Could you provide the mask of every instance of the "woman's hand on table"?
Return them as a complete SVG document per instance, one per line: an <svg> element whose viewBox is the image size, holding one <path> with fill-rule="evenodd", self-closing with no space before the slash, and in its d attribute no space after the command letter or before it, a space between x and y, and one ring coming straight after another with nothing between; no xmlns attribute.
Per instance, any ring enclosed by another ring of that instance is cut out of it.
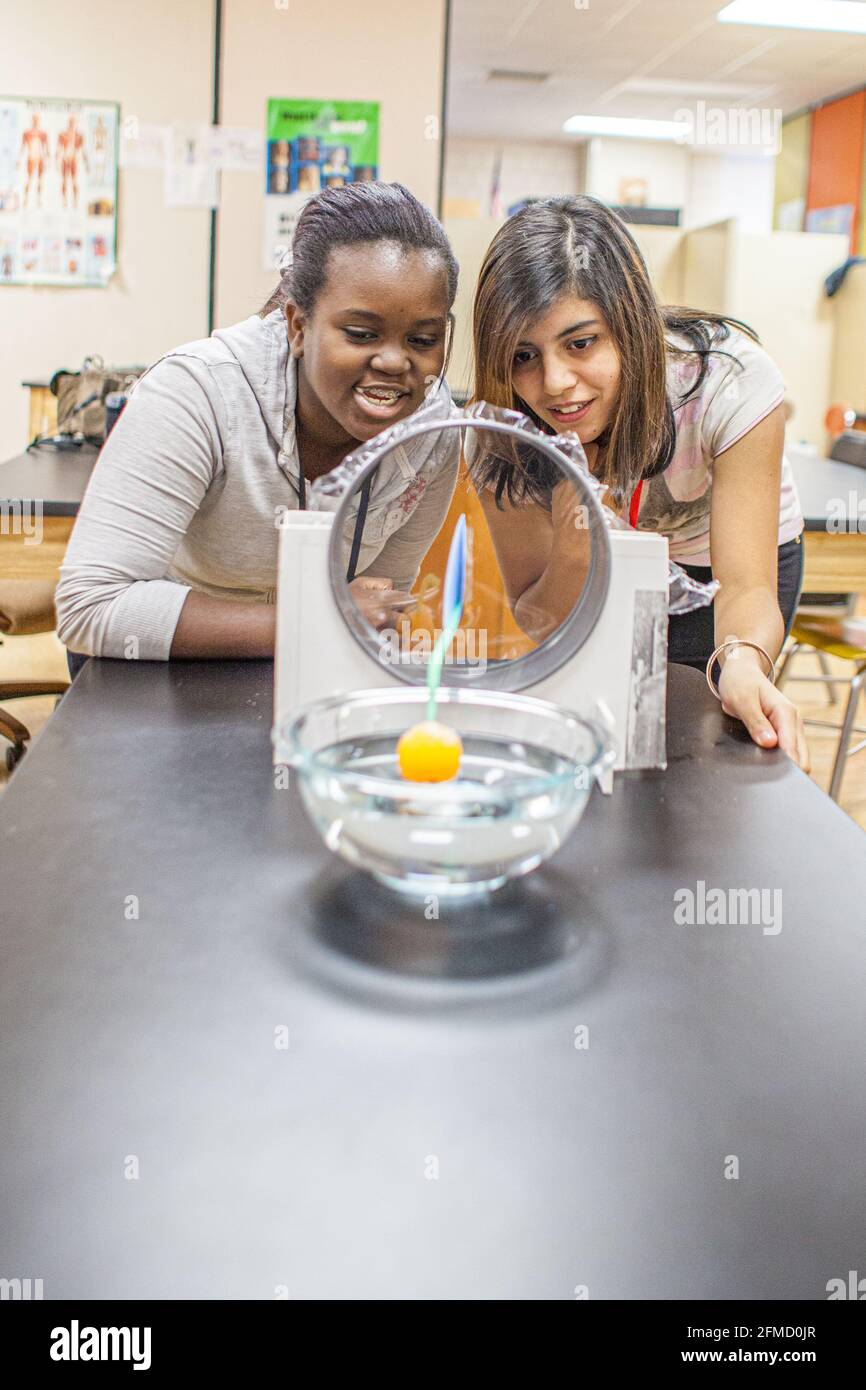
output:
<svg viewBox="0 0 866 1390"><path fill-rule="evenodd" d="M741 720L755 743L764 748L779 747L807 774L811 767L803 720L800 710L774 686L757 663L759 659L756 653L738 650L725 661L717 684L725 713Z"/></svg>

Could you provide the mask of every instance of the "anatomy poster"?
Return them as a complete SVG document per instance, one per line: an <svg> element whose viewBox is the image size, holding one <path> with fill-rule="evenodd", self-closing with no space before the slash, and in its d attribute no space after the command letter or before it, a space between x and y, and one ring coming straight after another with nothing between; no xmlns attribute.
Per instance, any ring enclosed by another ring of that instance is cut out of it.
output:
<svg viewBox="0 0 866 1390"><path fill-rule="evenodd" d="M112 103L57 99L0 97L0 284L106 285L116 267L118 106Z"/></svg>

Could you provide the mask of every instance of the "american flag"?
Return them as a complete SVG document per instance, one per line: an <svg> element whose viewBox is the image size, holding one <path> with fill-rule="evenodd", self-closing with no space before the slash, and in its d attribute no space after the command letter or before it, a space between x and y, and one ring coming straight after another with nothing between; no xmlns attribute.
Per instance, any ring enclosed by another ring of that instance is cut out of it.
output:
<svg viewBox="0 0 866 1390"><path fill-rule="evenodd" d="M502 150L500 150L495 157L491 179L489 205L489 214L491 218L502 218L503 214L501 194Z"/></svg>

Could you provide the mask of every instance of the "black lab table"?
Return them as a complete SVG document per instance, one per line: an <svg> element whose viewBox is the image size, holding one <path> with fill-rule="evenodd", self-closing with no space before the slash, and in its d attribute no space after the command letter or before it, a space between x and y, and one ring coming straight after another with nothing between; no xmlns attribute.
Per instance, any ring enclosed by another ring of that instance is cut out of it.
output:
<svg viewBox="0 0 866 1390"><path fill-rule="evenodd" d="M596 792L575 835L550 864L489 904L428 920L326 852L292 788L276 789L270 763L271 669L267 663L100 663L87 664L0 800L2 1177L0 1184L3 1277L42 1278L45 1298L575 1298L826 1298L827 1281L866 1268L866 1204L863 1200L866 845L861 831L780 753L762 754L721 712L695 671L670 670L668 771L621 776L610 798ZM687 889L697 909L713 890L763 889L772 915L739 925L681 923Z"/></svg>

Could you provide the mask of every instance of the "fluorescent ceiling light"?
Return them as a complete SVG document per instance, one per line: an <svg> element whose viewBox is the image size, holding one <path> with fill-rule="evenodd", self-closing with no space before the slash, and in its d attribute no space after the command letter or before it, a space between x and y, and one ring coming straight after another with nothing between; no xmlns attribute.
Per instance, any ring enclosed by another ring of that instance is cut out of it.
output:
<svg viewBox="0 0 866 1390"><path fill-rule="evenodd" d="M622 83L621 89L626 92L654 95L682 95L698 97L759 97L769 90L767 85L706 81L701 78L687 79L669 79L631 78Z"/></svg>
<svg viewBox="0 0 866 1390"><path fill-rule="evenodd" d="M733 0L716 16L720 22L851 33L866 34L866 5L849 0Z"/></svg>
<svg viewBox="0 0 866 1390"><path fill-rule="evenodd" d="M574 115L564 122L563 129L566 133L592 135L604 135L653 140L685 140L692 128L689 123L680 121Z"/></svg>

